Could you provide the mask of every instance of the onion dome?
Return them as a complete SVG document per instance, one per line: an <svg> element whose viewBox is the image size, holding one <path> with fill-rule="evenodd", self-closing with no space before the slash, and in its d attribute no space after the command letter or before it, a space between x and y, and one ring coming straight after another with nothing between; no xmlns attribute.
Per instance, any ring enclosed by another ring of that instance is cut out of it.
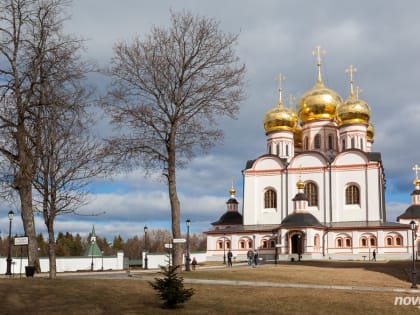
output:
<svg viewBox="0 0 420 315"><path fill-rule="evenodd" d="M374 130L375 132L373 124L370 122L369 122L367 130L367 141L372 142L373 142L374 134Z"/></svg>
<svg viewBox="0 0 420 315"><path fill-rule="evenodd" d="M328 88L323 84L321 76L321 59L320 55L321 53L319 45L318 48L318 77L315 86L304 94L299 100L297 104L297 111L299 118L303 124L310 121L319 119L328 120L334 119L336 115L336 107L341 104L342 100L338 93Z"/></svg>
<svg viewBox="0 0 420 315"><path fill-rule="evenodd" d="M367 124L369 123L371 112L369 105L363 100L359 99L358 94L355 97L353 90L353 72L358 71L351 64L349 68L345 71L350 73L350 93L348 99L343 103L337 107L337 119L339 126L346 124L360 123Z"/></svg>
<svg viewBox="0 0 420 315"><path fill-rule="evenodd" d="M296 147L302 147L302 128L298 125L297 125L294 131L294 143Z"/></svg>
<svg viewBox="0 0 420 315"><path fill-rule="evenodd" d="M300 191L304 189L305 188L305 184L300 178L296 184L297 189Z"/></svg>
<svg viewBox="0 0 420 315"><path fill-rule="evenodd" d="M285 107L282 102L282 94L281 83L284 78L283 76L279 75L278 79L279 83L279 95L278 104L264 115L263 121L265 132L268 133L275 131L285 130L288 131L293 131L297 125L297 116L293 109Z"/></svg>

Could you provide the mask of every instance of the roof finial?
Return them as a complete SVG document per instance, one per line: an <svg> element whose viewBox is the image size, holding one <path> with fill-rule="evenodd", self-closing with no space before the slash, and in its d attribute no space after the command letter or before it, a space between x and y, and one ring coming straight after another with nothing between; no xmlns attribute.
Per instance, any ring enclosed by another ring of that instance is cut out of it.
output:
<svg viewBox="0 0 420 315"><path fill-rule="evenodd" d="M359 94L363 92L363 91L358 85L356 88L356 97L357 101L359 98Z"/></svg>
<svg viewBox="0 0 420 315"><path fill-rule="evenodd" d="M290 107L294 106L293 105L294 100L295 102L295 96L291 94L289 94L287 98L287 99L289 102Z"/></svg>
<svg viewBox="0 0 420 315"><path fill-rule="evenodd" d="M349 68L345 69L345 72L348 73L349 73L350 85L350 97L352 97L354 96L353 83L353 73L356 72L357 72L357 68L353 67L353 65L350 65ZM358 97L357 98L358 100Z"/></svg>
<svg viewBox="0 0 420 315"><path fill-rule="evenodd" d="M282 104L282 83L285 79L285 77L281 74L280 74L276 77L275 81L276 79L279 83L279 85L278 89L279 95L278 104Z"/></svg>
<svg viewBox="0 0 420 315"><path fill-rule="evenodd" d="M231 177L231 189L230 187L229 191L231 198L234 198L235 196L236 191L234 187L234 177Z"/></svg>
<svg viewBox="0 0 420 315"><path fill-rule="evenodd" d="M420 167L416 164L413 168L414 172L415 170L416 176L416 180L418 180L418 172L420 169Z"/></svg>
<svg viewBox="0 0 420 315"><path fill-rule="evenodd" d="M420 179L418 177L418 172L420 169L420 168L417 164L413 167L413 171L414 170L416 174L416 178L414 179L413 184L415 185L416 189L420 189Z"/></svg>
<svg viewBox="0 0 420 315"><path fill-rule="evenodd" d="M321 54L325 54L326 52L326 50L321 50L321 46L319 45L318 45L314 48L317 50L313 50L312 53L314 56L317 55L317 60L318 74L317 83L322 83L321 70Z"/></svg>

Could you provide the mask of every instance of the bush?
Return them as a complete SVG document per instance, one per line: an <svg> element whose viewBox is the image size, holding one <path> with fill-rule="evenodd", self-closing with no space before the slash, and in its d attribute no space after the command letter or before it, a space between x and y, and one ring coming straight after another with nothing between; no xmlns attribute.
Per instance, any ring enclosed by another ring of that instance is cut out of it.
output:
<svg viewBox="0 0 420 315"><path fill-rule="evenodd" d="M194 293L194 291L192 288L188 289L184 289L183 278L177 274L177 270L180 266L169 266L167 267L163 266L159 267L161 268L160 274L165 276L162 278L155 278L154 282L149 282L150 285L157 291L160 298L164 301L163 308L169 308L171 309L179 307L179 304L183 303L189 300Z"/></svg>

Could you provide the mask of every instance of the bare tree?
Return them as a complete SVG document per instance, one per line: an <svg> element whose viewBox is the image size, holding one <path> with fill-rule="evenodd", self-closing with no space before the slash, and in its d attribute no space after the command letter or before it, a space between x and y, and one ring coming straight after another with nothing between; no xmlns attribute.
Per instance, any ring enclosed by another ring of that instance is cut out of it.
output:
<svg viewBox="0 0 420 315"><path fill-rule="evenodd" d="M127 166L132 167L142 166L146 169L161 169L167 182L172 216L172 238L181 238L180 221L180 203L177 192L176 168L184 167L199 150L206 151L222 139L223 133L217 126L217 116L235 117L239 110L239 103L243 97L243 82L245 67L235 54L234 47L237 41L237 35L227 34L220 31L219 24L214 20L185 13L171 13L171 26L167 28L154 26L146 39L135 38L132 43L117 42L114 49L115 55L112 59L110 73L113 81L105 102L106 109L121 132L111 140L120 161L125 161ZM182 246L178 245L174 251L174 263L179 266L182 262Z"/></svg>
<svg viewBox="0 0 420 315"><path fill-rule="evenodd" d="M0 95L2 99L2 105L0 109L0 151L10 164L10 174L4 174L5 178L11 178L7 181L18 193L20 199L22 219L25 233L29 238L29 265L34 266L39 270L37 242L35 233L33 195L32 190L34 183L39 183L40 172L45 166L45 128L53 128L51 113L63 112L62 108L58 110L52 110L69 104L69 95L82 91L74 89L74 83L84 75L79 63L75 62L75 53L80 47L80 40L63 34L64 8L71 2L67 0L0 0ZM81 95L73 95L74 100Z"/></svg>
<svg viewBox="0 0 420 315"><path fill-rule="evenodd" d="M87 188L92 179L104 174L106 170L104 162L105 155L101 143L91 138L86 127L90 120L86 120L87 114L80 105L87 101L83 92L73 93L64 99L64 106L58 106L63 99L51 91L47 94L55 102L55 106L45 113L41 140L42 153L34 181L34 187L38 193L35 197L35 208L41 210L48 231L49 251L49 270L50 278L56 278L56 263L54 222L57 216L73 213L81 206L87 203ZM65 95L70 92L66 90ZM77 95L76 99L72 99Z"/></svg>

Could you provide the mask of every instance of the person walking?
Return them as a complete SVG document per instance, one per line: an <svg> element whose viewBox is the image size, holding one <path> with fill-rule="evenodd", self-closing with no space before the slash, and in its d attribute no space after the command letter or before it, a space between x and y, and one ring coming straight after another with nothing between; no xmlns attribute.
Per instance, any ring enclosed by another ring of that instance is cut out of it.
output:
<svg viewBox="0 0 420 315"><path fill-rule="evenodd" d="M194 257L191 264L192 264L192 270L195 271L197 263L197 261L195 257Z"/></svg>
<svg viewBox="0 0 420 315"><path fill-rule="evenodd" d="M227 258L228 256L228 267L232 267L232 260L233 254L230 249L228 252Z"/></svg>
<svg viewBox="0 0 420 315"><path fill-rule="evenodd" d="M253 262L253 253L250 249L247 253L248 265L251 266Z"/></svg>
<svg viewBox="0 0 420 315"><path fill-rule="evenodd" d="M258 264L258 253L259 252L255 251L253 256L254 266L255 268Z"/></svg>
<svg viewBox="0 0 420 315"><path fill-rule="evenodd" d="M373 259L371 260L376 261L376 252L374 248L373 253Z"/></svg>

